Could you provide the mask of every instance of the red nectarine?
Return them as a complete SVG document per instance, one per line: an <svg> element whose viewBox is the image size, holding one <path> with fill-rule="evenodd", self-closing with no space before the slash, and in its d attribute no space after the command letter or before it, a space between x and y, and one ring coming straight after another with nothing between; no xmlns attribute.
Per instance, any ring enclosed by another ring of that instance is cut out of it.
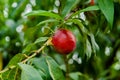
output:
<svg viewBox="0 0 120 80"><path fill-rule="evenodd" d="M76 41L75 37L72 32L66 29L58 29L55 33L52 38L52 43L57 52L59 52L61 54L68 54L74 50L76 46Z"/></svg>

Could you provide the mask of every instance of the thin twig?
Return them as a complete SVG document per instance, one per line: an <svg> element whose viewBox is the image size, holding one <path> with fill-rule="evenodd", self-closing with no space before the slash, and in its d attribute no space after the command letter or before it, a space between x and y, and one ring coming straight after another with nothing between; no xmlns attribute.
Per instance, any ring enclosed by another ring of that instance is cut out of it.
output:
<svg viewBox="0 0 120 80"><path fill-rule="evenodd" d="M0 74L12 69L13 69L17 66L10 66L10 67L3 69L5 70L0 71Z"/></svg>
<svg viewBox="0 0 120 80"><path fill-rule="evenodd" d="M24 61L23 59L22 63L25 63L30 59L34 57L39 53L48 45L51 43L52 38L51 37L45 42L47 43L44 43L42 47L35 52L30 56L28 56ZM9 70L11 70L17 67L15 66L10 66L4 69L5 70L0 71L0 74L5 72Z"/></svg>

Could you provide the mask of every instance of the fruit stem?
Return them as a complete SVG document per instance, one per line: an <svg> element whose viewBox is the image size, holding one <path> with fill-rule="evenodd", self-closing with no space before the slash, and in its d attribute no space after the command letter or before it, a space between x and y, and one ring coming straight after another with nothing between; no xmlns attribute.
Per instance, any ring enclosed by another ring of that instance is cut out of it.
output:
<svg viewBox="0 0 120 80"><path fill-rule="evenodd" d="M65 74L66 80L69 80L69 67L67 55L64 55L64 60L66 68L66 73Z"/></svg>

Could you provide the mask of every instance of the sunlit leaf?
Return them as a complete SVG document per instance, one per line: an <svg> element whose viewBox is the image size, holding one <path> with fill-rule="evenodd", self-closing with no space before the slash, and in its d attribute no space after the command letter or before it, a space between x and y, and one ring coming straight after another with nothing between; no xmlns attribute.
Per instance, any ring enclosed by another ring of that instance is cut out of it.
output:
<svg viewBox="0 0 120 80"><path fill-rule="evenodd" d="M46 57L46 59L48 66L50 74L53 80L65 80L65 78L62 71L57 63L50 57Z"/></svg>
<svg viewBox="0 0 120 80"><path fill-rule="evenodd" d="M42 42L46 41L49 37L39 37L34 43L36 44Z"/></svg>
<svg viewBox="0 0 120 80"><path fill-rule="evenodd" d="M33 67L29 65L20 63L17 65L19 65L22 71L21 76L21 80L43 80L41 76L40 76L38 71Z"/></svg>

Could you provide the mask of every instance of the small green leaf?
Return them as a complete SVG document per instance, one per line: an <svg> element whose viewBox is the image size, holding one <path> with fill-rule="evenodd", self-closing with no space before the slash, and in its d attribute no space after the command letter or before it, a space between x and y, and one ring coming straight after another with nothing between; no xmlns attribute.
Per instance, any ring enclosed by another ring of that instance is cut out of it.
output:
<svg viewBox="0 0 120 80"><path fill-rule="evenodd" d="M62 71L59 66L52 58L47 56L46 59L48 66L50 74L53 80L65 80L65 78L62 72Z"/></svg>
<svg viewBox="0 0 120 80"><path fill-rule="evenodd" d="M74 73L69 73L69 77L70 76L72 80L79 80L79 76L84 75L82 73L78 72L72 72Z"/></svg>
<svg viewBox="0 0 120 80"><path fill-rule="evenodd" d="M80 0L67 0L66 5L64 8L62 12L62 16L65 17L71 10L79 1Z"/></svg>
<svg viewBox="0 0 120 80"><path fill-rule="evenodd" d="M25 15L28 16L36 16L34 15L41 16L46 16L60 20L62 20L62 19L58 14L47 11L41 10L36 10L38 11L33 11Z"/></svg>
<svg viewBox="0 0 120 80"><path fill-rule="evenodd" d="M99 10L99 7L95 5L96 6L91 6L83 9L81 10L76 11L75 13L70 16L72 17L78 15L82 12L91 11L95 10Z"/></svg>
<svg viewBox="0 0 120 80"><path fill-rule="evenodd" d="M35 68L31 66L26 64L18 63L18 64L20 67L22 71L21 76L21 80L43 80L41 76L40 74L39 76L39 73Z"/></svg>
<svg viewBox="0 0 120 80"><path fill-rule="evenodd" d="M34 43L36 44L42 42L46 41L49 37L39 37Z"/></svg>
<svg viewBox="0 0 120 80"><path fill-rule="evenodd" d="M88 39L86 39L85 48L85 52L88 58L90 58L92 53L92 50L91 45Z"/></svg>
<svg viewBox="0 0 120 80"><path fill-rule="evenodd" d="M95 53L97 53L95 52L99 50L99 47L95 40L94 36L91 32L90 36L92 45L93 51Z"/></svg>
<svg viewBox="0 0 120 80"><path fill-rule="evenodd" d="M113 0L108 0L110 1L106 0L98 0L98 3L101 10L105 16L109 24L110 24L110 28L112 28L113 24L114 14L114 7Z"/></svg>

